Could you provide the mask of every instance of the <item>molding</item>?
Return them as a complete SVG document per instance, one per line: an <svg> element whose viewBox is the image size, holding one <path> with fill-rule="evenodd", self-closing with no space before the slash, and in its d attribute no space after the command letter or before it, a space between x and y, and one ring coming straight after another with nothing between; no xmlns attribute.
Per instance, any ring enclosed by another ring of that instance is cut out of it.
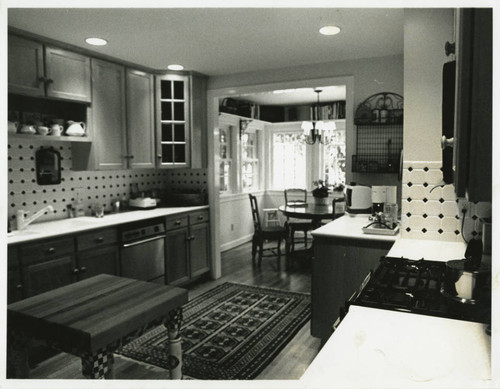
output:
<svg viewBox="0 0 500 389"><path fill-rule="evenodd" d="M244 236L230 242L221 245L220 247L220 251L223 252L231 249L241 245L250 241L251 241L253 234L249 234L249 235Z"/></svg>
<svg viewBox="0 0 500 389"><path fill-rule="evenodd" d="M131 62L111 56L78 46L43 36L24 30L9 26L8 29L8 33L27 39L33 40L43 44L53 45L59 48L67 50L94 58L116 63L131 69L138 70L150 73L154 75L175 74L182 75L208 77L207 75L194 71L173 71L166 69L155 69L139 64Z"/></svg>

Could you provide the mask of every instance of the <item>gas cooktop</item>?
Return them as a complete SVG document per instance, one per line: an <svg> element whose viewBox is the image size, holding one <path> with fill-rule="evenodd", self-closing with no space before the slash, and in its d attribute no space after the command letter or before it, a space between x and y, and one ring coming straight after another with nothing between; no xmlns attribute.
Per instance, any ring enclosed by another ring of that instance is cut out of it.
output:
<svg viewBox="0 0 500 389"><path fill-rule="evenodd" d="M489 324L491 320L491 293L485 293L482 299L474 304L460 302L445 296L442 292L445 280L446 262L420 260L416 261L403 258L382 257L379 265L375 271L368 274L358 292L353 295L348 302L348 306L355 305L442 317L447 318L485 323Z"/></svg>

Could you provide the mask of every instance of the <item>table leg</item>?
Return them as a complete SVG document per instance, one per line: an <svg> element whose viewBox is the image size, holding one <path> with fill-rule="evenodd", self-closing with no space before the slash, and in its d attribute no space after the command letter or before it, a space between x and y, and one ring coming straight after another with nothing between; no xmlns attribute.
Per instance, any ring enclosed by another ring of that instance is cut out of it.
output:
<svg viewBox="0 0 500 389"><path fill-rule="evenodd" d="M13 330L9 330L7 334L7 378L29 378L28 348L29 340L23 333Z"/></svg>
<svg viewBox="0 0 500 389"><path fill-rule="evenodd" d="M169 320L164 324L168 331L169 343L169 363L170 379L182 379L182 354L180 330L182 322L182 308L177 308L169 313Z"/></svg>
<svg viewBox="0 0 500 389"><path fill-rule="evenodd" d="M105 379L103 378L114 379L114 361L113 350L109 348L98 349L95 353L85 353L81 355L82 367L82 373L85 378L92 379Z"/></svg>

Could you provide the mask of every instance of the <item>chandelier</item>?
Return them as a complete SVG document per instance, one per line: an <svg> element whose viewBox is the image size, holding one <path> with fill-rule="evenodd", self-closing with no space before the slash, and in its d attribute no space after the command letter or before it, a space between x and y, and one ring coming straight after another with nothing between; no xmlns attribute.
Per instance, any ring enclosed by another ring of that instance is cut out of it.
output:
<svg viewBox="0 0 500 389"><path fill-rule="evenodd" d="M335 122L331 121L325 122L318 120L320 107L319 102L319 94L323 91L318 89L313 90L317 93L317 105L314 110L315 114L312 116L317 120L307 121L303 121L301 127L304 132L303 140L306 144L313 145L317 142L326 145L332 142L334 133L334 131L336 128Z"/></svg>

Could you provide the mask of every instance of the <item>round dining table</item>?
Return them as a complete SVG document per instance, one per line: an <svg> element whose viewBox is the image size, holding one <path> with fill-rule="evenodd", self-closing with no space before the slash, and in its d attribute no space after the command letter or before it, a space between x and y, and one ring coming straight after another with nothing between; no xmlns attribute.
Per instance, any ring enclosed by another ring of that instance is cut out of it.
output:
<svg viewBox="0 0 500 389"><path fill-rule="evenodd" d="M321 221L326 219L333 220L334 216L335 216L332 204L325 205L321 205L313 203L307 203L305 204L283 205L279 206L279 211L283 213L286 217L301 219L306 219L311 220L311 224L313 225L313 228L317 228L321 226Z"/></svg>

